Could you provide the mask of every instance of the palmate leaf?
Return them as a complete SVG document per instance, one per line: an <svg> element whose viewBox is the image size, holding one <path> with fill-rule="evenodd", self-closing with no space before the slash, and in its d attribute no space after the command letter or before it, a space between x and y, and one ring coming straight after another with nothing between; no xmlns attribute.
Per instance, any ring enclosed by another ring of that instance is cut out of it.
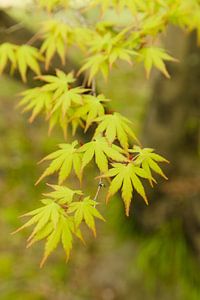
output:
<svg viewBox="0 0 200 300"><path fill-rule="evenodd" d="M73 190L67 187L58 185L53 185L47 184L54 190L53 192L42 194L45 196L49 198L51 198L58 203L63 205L64 204L68 204L72 202L73 200L74 195L81 195L83 194L82 191L78 190Z"/></svg>
<svg viewBox="0 0 200 300"><path fill-rule="evenodd" d="M58 123L63 130L63 132L66 139L67 133L67 127L71 122L73 134L75 133L78 126L83 126L81 119L71 117L74 115L74 108L83 104L83 94L90 89L85 89L81 87L71 88L71 84L75 81L75 79L72 73L67 74L57 69L56 72L56 76L49 75L39 76L39 79L46 82L41 88L41 93L47 92L52 94L52 102L51 109L46 118L49 120L49 134L53 128Z"/></svg>
<svg viewBox="0 0 200 300"><path fill-rule="evenodd" d="M75 226L78 228L82 222L84 220L86 224L92 231L94 235L95 237L96 235L96 231L95 222L94 218L97 218L103 221L105 221L105 219L103 217L95 207L97 203L96 201L90 199L90 197L85 197L82 201L70 203L68 210L68 213L74 213L74 218Z"/></svg>
<svg viewBox="0 0 200 300"><path fill-rule="evenodd" d="M137 52L127 47L128 45L126 41L125 34L128 30L126 27L121 33L115 34L106 31L103 35L96 32L96 33L89 43L88 47L89 49L88 53L89 57L85 59L85 64L81 68L78 74L80 74L85 71L89 71L88 82L90 84L97 73L101 72L105 79L108 77L109 71L112 66L118 59L123 60L131 64L133 55L138 55Z"/></svg>
<svg viewBox="0 0 200 300"><path fill-rule="evenodd" d="M112 164L113 168L109 169L109 171L105 174L100 177L105 178L114 177L114 178L111 183L109 188L106 200L107 201L115 194L121 189L121 192L122 196L125 206L126 215L128 216L129 214L129 210L133 192L133 188L143 198L146 204L148 204L148 202L142 182L141 183L140 177L143 178L150 180L152 179L143 169L137 166L132 162L130 162L126 164L116 163Z"/></svg>
<svg viewBox="0 0 200 300"><path fill-rule="evenodd" d="M112 159L110 160L115 161L123 162L127 161L127 158L122 155L123 151L121 148L115 145L109 145L107 141L104 137L97 137L92 141L85 144L79 148L79 152L83 152L82 164L82 168L83 170L87 164L95 157L95 162L102 173L107 172L108 168L108 159Z"/></svg>
<svg viewBox="0 0 200 300"><path fill-rule="evenodd" d="M107 78L109 71L108 63L107 61L108 57L106 54L98 53L97 54L91 55L86 59L85 58L85 63L80 69L78 73L78 75L79 75L85 71L87 70L89 71L88 84L89 85L90 85L92 81L99 71L101 71L101 72L105 78Z"/></svg>
<svg viewBox="0 0 200 300"><path fill-rule="evenodd" d="M80 87L76 87L65 91L61 96L57 97L52 109L52 113L56 111L57 110L61 109L62 115L63 116L65 116L69 108L74 104L79 105L79 106L83 104L83 98L82 94L89 90Z"/></svg>
<svg viewBox="0 0 200 300"><path fill-rule="evenodd" d="M32 112L29 121L31 122L41 113L45 113L47 119L52 109L53 96L52 92L46 91L44 91L40 88L31 88L33 89L28 89L22 92L21 94L23 97L20 101L18 105L19 107L23 107L22 113L23 112L33 111Z"/></svg>
<svg viewBox="0 0 200 300"><path fill-rule="evenodd" d="M56 72L56 76L48 75L38 76L38 80L39 79L47 83L43 85L44 86L26 90L20 94L25 97L23 97L18 105L24 107L23 112L32 110L32 114L29 121L33 121L39 113L44 112L46 116L46 119L49 119L49 132L58 122L63 129L64 133L66 132L66 118L62 114L62 109L58 112L59 106L63 105L63 109L67 109L73 102L78 103L81 101L79 98L82 91L81 89L71 89L69 94L65 98L65 96L69 90L69 87L75 80L72 73L67 74L57 69ZM68 123L68 117L67 120Z"/></svg>
<svg viewBox="0 0 200 300"><path fill-rule="evenodd" d="M75 227L74 222L74 217L69 216L66 214L61 214L57 226L47 237L47 240L45 244L44 254L40 264L40 267L42 267L51 253L56 249L60 241L61 243L66 255L67 261L69 260L70 253L71 253L74 236L81 240L83 243L84 241L80 229Z"/></svg>
<svg viewBox="0 0 200 300"><path fill-rule="evenodd" d="M44 253L40 266L42 267L44 263L48 257L53 251L57 246L59 242L61 242L65 251L68 260L72 246L73 236L74 235L83 241L83 238L80 229L75 226L74 220L74 216L69 216L67 213L68 205L72 202L74 195L82 195L81 191L73 190L63 186L51 185L54 191L45 195L49 197L42 200L43 206L30 212L23 215L27 217L31 217L31 219L18 229L14 233L21 231L21 230L30 226L35 225L34 229L28 239L27 243L27 247L29 247L35 243L44 239L48 239L46 241Z"/></svg>
<svg viewBox="0 0 200 300"><path fill-rule="evenodd" d="M23 45L19 47L18 46L16 53L17 66L21 75L23 82L26 82L27 80L26 75L28 67L37 75L40 75L40 67L38 61L42 61L44 60L38 49L34 47L27 45Z"/></svg>
<svg viewBox="0 0 200 300"><path fill-rule="evenodd" d="M56 69L56 76L52 75L46 75L38 76L38 80L39 79L43 81L47 83L46 84L42 86L42 90L47 91L53 92L54 94L54 99L55 99L63 94L67 90L68 90L71 84L76 80L74 77L72 72L66 74L62 71L58 69Z"/></svg>
<svg viewBox="0 0 200 300"><path fill-rule="evenodd" d="M60 241L61 241L62 245L64 249L68 260L72 248L73 236L73 219L66 216L61 215L58 223L56 229L53 230L49 236L48 234L47 240L45 244L44 254L40 264L40 267L42 267L49 256L57 247Z"/></svg>
<svg viewBox="0 0 200 300"><path fill-rule="evenodd" d="M58 110L60 110L62 114L63 118L65 116L68 110L72 105L73 104L77 105L81 105L83 102L83 98L82 94L89 90L90 89L85 89L80 87L72 88L69 85L75 81L75 79L72 73L66 74L63 72L57 69L56 72L56 76L49 75L41 76L38 77L39 79L44 81L48 83L47 84L43 85L41 89L42 91L51 92L53 95L53 103L52 107L51 114Z"/></svg>
<svg viewBox="0 0 200 300"><path fill-rule="evenodd" d="M66 45L70 43L71 27L68 25L62 22L60 22L56 20L49 20L51 21L46 21L44 22L43 33L44 42L43 42L41 47L40 52L45 55L45 68L48 69L51 61L53 57L57 52L59 56L63 65L65 64L65 59Z"/></svg>
<svg viewBox="0 0 200 300"><path fill-rule="evenodd" d="M151 71L152 67L154 66L158 69L168 78L170 78L170 76L167 70L164 62L167 61L178 61L164 51L166 50L152 46L150 47L146 47L141 49L140 54L138 57L138 60L144 62L144 66L146 71L147 78L149 78Z"/></svg>
<svg viewBox="0 0 200 300"><path fill-rule="evenodd" d="M95 132L95 136L97 136L102 133L105 133L105 136L110 144L111 144L117 139L123 148L127 151L128 149L128 139L129 137L133 139L138 143L140 143L139 142L131 128L130 129L129 124L133 124L128 119L124 117L120 114L115 112L115 113L111 114L107 114L97 118L96 120L99 124Z"/></svg>
<svg viewBox="0 0 200 300"><path fill-rule="evenodd" d="M62 210L61 206L56 203L51 199L44 199L40 201L43 203L43 207L34 210L30 212L23 215L23 216L27 216L32 218L26 223L14 232L15 233L21 231L21 230L30 226L35 225L35 227L28 239L28 241L31 241L34 236L39 232L50 222L51 222L54 227L56 227L59 220L60 215L62 214Z"/></svg>
<svg viewBox="0 0 200 300"><path fill-rule="evenodd" d="M166 162L168 163L170 162L160 155L156 154L152 148L141 148L138 146L134 146L133 149L129 149L130 154L131 153L135 153L136 155L135 160L134 160L136 164L141 165L142 167L148 175L150 177L152 177L152 173L151 170L158 174L166 179L168 179L167 178L160 167L159 167L158 163L162 162Z"/></svg>
<svg viewBox="0 0 200 300"><path fill-rule="evenodd" d="M85 128L85 132L87 131L90 126L95 120L98 117L104 115L105 110L103 104L105 102L111 101L107 99L106 99L104 95L101 94L96 97L92 95L83 95L83 100L84 104L76 109L76 110L72 117L72 121L73 119L75 120L80 118L84 120L86 123Z"/></svg>
<svg viewBox="0 0 200 300"><path fill-rule="evenodd" d="M49 114L48 120L49 122L49 129L48 133L50 134L53 129L56 125L59 125L62 129L64 136L64 137L66 141L67 137L69 125L71 125L72 132L72 136L74 136L78 127L80 126L80 127L84 128L84 124L82 120L78 118L73 118L76 108L74 107L70 107L68 110L66 115L64 117L61 110L62 109L57 110L54 112Z"/></svg>
<svg viewBox="0 0 200 300"><path fill-rule="evenodd" d="M16 68L16 62L17 64L16 55L16 51L18 47L19 46L9 43L4 43L0 45L0 74L2 74L8 62L12 63L11 64L11 68L14 69Z"/></svg>
<svg viewBox="0 0 200 300"><path fill-rule="evenodd" d="M59 185L63 183L66 178L70 175L72 168L74 169L75 173L81 182L82 177L81 166L82 158L82 154L79 152L77 147L78 143L79 142L75 141L71 144L60 144L59 147L60 149L50 154L42 159L41 162L48 160L52 161L48 167L41 176L36 183L37 184L45 177L53 174L57 171L59 173L58 180Z"/></svg>
<svg viewBox="0 0 200 300"><path fill-rule="evenodd" d="M123 60L127 62L131 65L132 65L132 56L134 56L138 55L137 52L130 49L126 49L122 44L121 48L120 46L116 46L114 47L109 55L108 59L109 63L109 66L112 67L112 66L118 59Z"/></svg>

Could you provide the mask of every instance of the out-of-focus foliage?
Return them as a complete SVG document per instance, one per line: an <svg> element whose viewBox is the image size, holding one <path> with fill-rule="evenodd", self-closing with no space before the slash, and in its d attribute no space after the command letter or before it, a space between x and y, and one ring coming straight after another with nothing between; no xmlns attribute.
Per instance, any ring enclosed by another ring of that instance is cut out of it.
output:
<svg viewBox="0 0 200 300"><path fill-rule="evenodd" d="M151 236L141 243L141 248L137 260L138 266L146 280L144 280L146 286L155 292L157 285L161 285L165 282L166 288L170 287L174 289L174 294L179 299L187 300L188 299L195 300L199 299L200 293L199 279L200 277L199 265L195 260L187 244L187 242L183 233L183 225L181 222L173 220L161 228L158 232Z"/></svg>
<svg viewBox="0 0 200 300"><path fill-rule="evenodd" d="M28 45L24 45L20 46L13 44L9 43L5 43L1 45L0 46L0 74L3 72L8 62L12 63L11 64L11 70L12 74L13 72L16 68L18 68L23 81L26 82L26 77L27 69L30 68L35 74L40 75L40 70L39 61L43 61L43 56L40 54L38 49L34 47Z"/></svg>

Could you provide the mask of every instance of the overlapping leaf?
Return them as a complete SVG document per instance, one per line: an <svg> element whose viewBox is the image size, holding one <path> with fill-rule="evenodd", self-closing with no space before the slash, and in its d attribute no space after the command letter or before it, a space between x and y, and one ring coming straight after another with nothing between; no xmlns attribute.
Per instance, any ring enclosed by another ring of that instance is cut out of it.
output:
<svg viewBox="0 0 200 300"><path fill-rule="evenodd" d="M52 193L45 194L48 198L41 200L43 206L30 212L23 215L25 217L31 217L31 219L13 233L15 233L23 229L33 225L35 226L31 234L28 239L27 247L29 247L35 243L41 240L46 239L44 254L40 266L42 266L48 257L53 251L57 246L59 242L61 242L66 253L67 258L68 260L72 247L73 235L74 235L83 241L82 235L80 229L75 225L74 220L74 216L69 216L67 213L68 205L72 202L74 195L82 195L81 191L77 190L72 190L66 187L54 185L50 185L54 190Z"/></svg>
<svg viewBox="0 0 200 300"><path fill-rule="evenodd" d="M136 164L141 165L142 167L148 175L150 177L152 177L152 172L150 171L153 171L166 179L168 179L167 178L160 167L159 167L158 163L163 162L168 162L165 158L160 155L156 154L152 148L143 148L143 149L138 146L134 146L134 148L129 150L129 152L136 154L135 160L134 160Z"/></svg>
<svg viewBox="0 0 200 300"><path fill-rule="evenodd" d="M44 254L40 264L40 267L42 267L49 256L57 247L60 241L61 241L62 244L67 256L67 260L68 260L72 247L73 235L72 228L72 224L73 224L71 219L67 217L61 216L59 222L58 222L56 230L54 230L48 235L47 240L45 244Z"/></svg>
<svg viewBox="0 0 200 300"><path fill-rule="evenodd" d="M56 99L55 103L52 110L52 113L56 111L57 110L61 109L63 117L64 116L65 116L68 110L72 105L73 104L77 104L80 106L82 103L83 105L83 99L82 94L86 92L88 90L80 87L76 87L65 91L62 95L57 98Z"/></svg>
<svg viewBox="0 0 200 300"><path fill-rule="evenodd" d="M3 72L8 62L10 62L11 66L11 69L15 69L16 67L17 60L16 59L16 51L18 46L10 43L4 43L0 45L0 75Z"/></svg>
<svg viewBox="0 0 200 300"><path fill-rule="evenodd" d="M27 79L26 76L28 68L30 68L36 75L40 75L40 68L39 61L43 61L44 59L37 48L27 45L23 45L19 46L14 44L9 43L5 43L1 45L0 46L0 74L2 73L6 66L8 62L8 60L11 64L11 70L16 70L14 69L18 68L23 82L26 82Z"/></svg>
<svg viewBox="0 0 200 300"><path fill-rule="evenodd" d="M68 213L74 213L74 218L75 226L78 228L82 222L84 220L86 224L92 231L95 236L96 236L95 218L97 218L103 221L105 221L105 219L103 217L95 207L97 203L96 201L90 199L90 197L85 197L82 201L70 203L68 210Z"/></svg>
<svg viewBox="0 0 200 300"><path fill-rule="evenodd" d="M48 83L42 87L42 91L46 91L54 93L53 94L53 104L52 108L51 113L53 113L58 110L60 110L62 114L63 118L65 116L67 111L72 105L73 104L80 105L83 103L83 99L82 94L89 90L79 87L72 88L71 89L70 84L74 82L75 80L72 73L67 74L67 75L63 72L59 70L56 70L56 76L47 75L45 76L41 76L38 78Z"/></svg>
<svg viewBox="0 0 200 300"><path fill-rule="evenodd" d="M37 75L40 75L40 67L38 61L43 61L43 56L42 56L37 48L27 45L23 45L17 48L16 56L17 62L17 66L21 75L23 81L26 82L27 79L26 76L27 71L28 67Z"/></svg>
<svg viewBox="0 0 200 300"><path fill-rule="evenodd" d="M58 204L62 205L66 204L70 204L73 200L74 195L82 195L82 191L78 190L73 190L67 187L58 185L53 185L47 184L55 191L51 191L53 192L42 194L45 196L52 199L58 203Z"/></svg>
<svg viewBox="0 0 200 300"><path fill-rule="evenodd" d="M108 159L110 159L113 161L117 161L122 162L127 161L126 157L124 157L122 153L123 153L122 149L118 147L115 145L109 145L107 141L104 137L96 137L94 140L83 145L79 150L79 152L83 152L82 165L82 170L93 158L94 157L95 158L95 162L97 165L100 171L104 173L108 170Z"/></svg>
<svg viewBox="0 0 200 300"><path fill-rule="evenodd" d="M117 138L121 146L126 150L128 150L128 144L129 146L128 139L129 137L133 139L138 142L138 140L135 135L131 128L130 129L129 124L133 124L128 119L124 117L120 114L115 112L116 113L111 114L107 114L100 117L95 120L99 123L99 124L95 132L95 136L97 136L101 133L105 133L105 136L108 140L111 145Z"/></svg>
<svg viewBox="0 0 200 300"><path fill-rule="evenodd" d="M44 23L43 34L44 42L43 42L40 50L42 54L45 54L45 68L48 69L51 61L53 57L57 52L59 56L63 65L65 64L65 54L67 45L70 43L70 38L71 30L70 26L64 23L60 22L56 20L49 20L51 21L47 21Z"/></svg>
<svg viewBox="0 0 200 300"><path fill-rule="evenodd" d="M104 111L105 111L103 104L104 103L109 101L110 100L106 99L104 95L99 95L96 97L92 95L84 95L83 98L84 104L78 108L76 110L73 116L72 121L73 119L75 120L80 118L84 120L86 122L85 131L86 132L87 130L97 117L104 115Z"/></svg>
<svg viewBox="0 0 200 300"><path fill-rule="evenodd" d="M119 59L126 61L131 64L133 56L137 55L137 52L130 48L129 48L125 38L125 34L128 29L127 28L123 31L114 35L113 33L107 32L103 35L96 33L92 39L89 44L89 57L85 60L85 64L80 68L79 74L85 71L89 72L88 81L89 85L98 72L101 72L106 79L110 69L115 62Z"/></svg>
<svg viewBox="0 0 200 300"><path fill-rule="evenodd" d="M40 88L34 88L30 89L27 89L20 94L24 97L20 100L18 107L23 107L23 112L24 112L32 111L30 118L29 119L31 123L36 117L38 115L41 113L45 113L46 117L48 117L52 109L53 99L53 93L48 91L44 91Z"/></svg>
<svg viewBox="0 0 200 300"><path fill-rule="evenodd" d="M76 81L75 80L75 79L72 72L67 74L66 74L62 71L58 69L56 69L56 76L52 75L43 75L38 77L38 78L47 83L41 88L46 91L50 91L54 93L54 99L55 99L64 93L65 91L69 89L71 84Z"/></svg>
<svg viewBox="0 0 200 300"><path fill-rule="evenodd" d="M58 172L58 184L62 184L66 178L71 174L72 168L74 169L75 173L81 182L82 173L81 170L82 154L79 152L77 147L78 143L79 142L75 141L71 144L60 144L59 147L60 149L50 154L44 158L41 162L44 161L49 160L53 161L50 164L41 176L36 183L37 184L45 177L53 174L57 172Z"/></svg>
<svg viewBox="0 0 200 300"><path fill-rule="evenodd" d="M147 77L148 78L149 78L151 71L152 67L154 66L158 69L168 78L170 78L170 76L167 70L165 65L165 61L177 61L177 60L173 58L173 57L166 53L164 49L159 48L152 46L150 47L146 47L141 49L140 54L140 56L138 56L138 60L144 62L144 66L146 71Z"/></svg>
<svg viewBox="0 0 200 300"><path fill-rule="evenodd" d="M125 206L126 214L128 217L129 213L129 209L132 197L133 192L133 188L143 199L147 205L148 203L144 188L140 178L145 178L151 180L152 178L141 168L137 166L132 162L130 162L126 164L116 163L112 164L113 168L109 169L109 170L106 174L101 176L101 177L105 178L114 177L110 185L107 196L107 200L108 202L109 198L115 194L121 189L122 196Z"/></svg>

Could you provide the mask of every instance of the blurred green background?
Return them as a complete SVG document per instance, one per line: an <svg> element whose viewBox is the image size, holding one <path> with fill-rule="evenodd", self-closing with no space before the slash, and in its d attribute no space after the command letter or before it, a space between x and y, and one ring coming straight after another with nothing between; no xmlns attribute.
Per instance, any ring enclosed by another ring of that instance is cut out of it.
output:
<svg viewBox="0 0 200 300"><path fill-rule="evenodd" d="M146 207L140 198L135 197L130 217L126 219L121 198L116 196L102 212L107 220L106 224L98 224L98 235L95 240L91 235L86 235L87 245L76 244L69 262L65 264L63 251L59 249L52 255L43 269L39 269L39 262L43 249L43 244L36 245L29 249L25 248L28 231L14 235L10 233L23 223L19 216L25 212L37 208L42 192L47 191L44 182L35 187L34 183L44 169L44 165L35 165L43 156L55 150L58 143L63 142L61 130L55 130L49 138L47 134L47 124L41 119L30 125L27 121L27 116L20 113L16 107L18 100L15 95L27 87L20 83L17 75L12 78L8 75L2 76L0 82L0 187L1 195L0 218L1 231L0 240L0 300L19 300L24 299L43 300L159 300L196 300L200 299L200 212L199 195L200 191L199 158L199 150L200 51L196 45L195 33L187 36L175 28L170 28L163 42L180 61L179 64L168 66L173 79L167 80L155 71L151 80L147 82L140 67L132 68L124 64L112 72L107 83L99 79L98 89L112 100L110 108L118 111L132 120L136 132L145 146L155 147L156 151L166 156L171 162L165 171L170 180L166 183L158 177L159 185L154 191L149 191L150 206ZM13 9L0 12L0 41L6 40L23 42L31 27L30 20L31 12L23 13ZM4 29L19 20L24 22L26 31L10 32L6 37ZM87 188L92 195L98 186L91 176L87 181ZM99 199L103 202L106 191L106 186L101 192ZM72 54L71 58L75 64L77 59Z"/></svg>

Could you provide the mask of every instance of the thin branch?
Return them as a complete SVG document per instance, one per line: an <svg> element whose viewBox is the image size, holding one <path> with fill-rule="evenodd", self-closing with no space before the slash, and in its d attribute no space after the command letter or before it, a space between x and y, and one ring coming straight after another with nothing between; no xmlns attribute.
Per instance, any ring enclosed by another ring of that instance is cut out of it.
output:
<svg viewBox="0 0 200 300"><path fill-rule="evenodd" d="M94 78L92 81L92 87L91 85L92 91L92 93L95 97L96 95L96 83Z"/></svg>
<svg viewBox="0 0 200 300"><path fill-rule="evenodd" d="M15 24L1 31L5 31L3 32L10 34L8 33L12 33L24 27L23 22L22 22Z"/></svg>
<svg viewBox="0 0 200 300"><path fill-rule="evenodd" d="M27 45L31 45L37 40L38 40L41 35L41 33L39 32L35 34L27 41L26 45L27 43Z"/></svg>
<svg viewBox="0 0 200 300"><path fill-rule="evenodd" d="M101 178L100 179L98 185L98 186L95 196L93 200L96 201L97 201L97 199L101 189L104 185Z"/></svg>

